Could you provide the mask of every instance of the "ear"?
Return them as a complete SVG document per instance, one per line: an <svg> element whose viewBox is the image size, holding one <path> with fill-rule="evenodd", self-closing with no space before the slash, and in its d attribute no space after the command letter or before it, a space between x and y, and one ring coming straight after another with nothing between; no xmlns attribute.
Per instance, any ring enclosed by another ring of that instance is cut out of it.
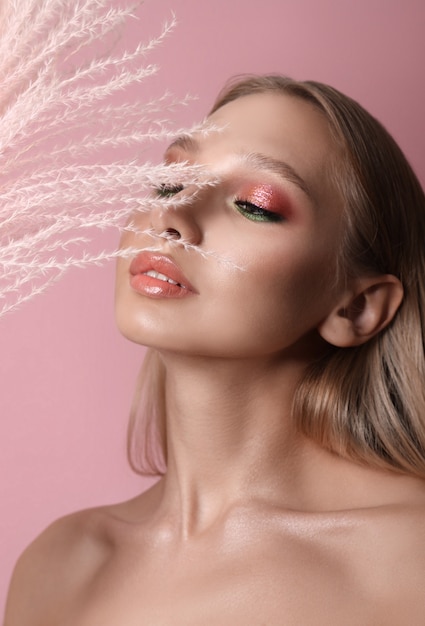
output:
<svg viewBox="0 0 425 626"><path fill-rule="evenodd" d="M401 283L394 275L381 275L373 277L363 277L354 279L350 286L341 297L337 305L319 326L318 330L323 339L329 343L338 347L352 347L365 343L390 323L394 317L403 299L403 288Z"/></svg>

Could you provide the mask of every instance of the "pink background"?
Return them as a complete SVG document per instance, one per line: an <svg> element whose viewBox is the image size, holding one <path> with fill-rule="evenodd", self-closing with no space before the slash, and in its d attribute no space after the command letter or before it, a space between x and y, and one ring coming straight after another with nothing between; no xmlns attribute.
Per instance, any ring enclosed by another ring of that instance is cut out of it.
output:
<svg viewBox="0 0 425 626"><path fill-rule="evenodd" d="M125 456L125 431L132 390L143 352L120 337L113 324L113 263L102 268L70 272L60 284L0 321L1 375L0 414L0 503L0 612L13 563L26 544L53 519L77 509L124 499L138 493L147 482L129 471ZM424 126L425 98L424 72L425 54L425 6L422 0L147 0L126 38L135 40L156 32L174 9L180 22L176 31L153 57L162 67L159 77L152 82L155 91L168 88L178 95L197 94L200 98L178 114L180 122L188 124L204 115L221 85L230 75L246 72L282 72L301 79L311 78L331 84L360 101L388 127L408 156L421 179L425 184L425 149Z"/></svg>

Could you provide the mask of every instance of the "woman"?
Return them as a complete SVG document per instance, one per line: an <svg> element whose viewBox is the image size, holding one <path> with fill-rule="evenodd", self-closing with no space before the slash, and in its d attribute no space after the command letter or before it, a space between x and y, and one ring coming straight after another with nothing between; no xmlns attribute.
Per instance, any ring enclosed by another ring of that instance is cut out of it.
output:
<svg viewBox="0 0 425 626"><path fill-rule="evenodd" d="M122 245L136 245L145 251L118 264L116 297L118 326L126 337L151 349L144 374L148 387L144 397L153 421L144 423L146 447L134 464L168 468L153 488L129 502L75 514L53 524L20 558L11 587L5 626L187 624L419 625L424 623L425 515L424 345L423 341L425 200L420 185L397 146L382 127L358 105L330 87L272 76L248 78L229 87L218 99L208 119L221 130L176 140L165 153L166 163L184 162L205 165L218 181L191 198L191 189L165 185L156 192L174 201L135 218L140 233L127 233ZM156 437L162 437L163 457L158 459ZM141 417L134 417L132 431L136 435Z"/></svg>

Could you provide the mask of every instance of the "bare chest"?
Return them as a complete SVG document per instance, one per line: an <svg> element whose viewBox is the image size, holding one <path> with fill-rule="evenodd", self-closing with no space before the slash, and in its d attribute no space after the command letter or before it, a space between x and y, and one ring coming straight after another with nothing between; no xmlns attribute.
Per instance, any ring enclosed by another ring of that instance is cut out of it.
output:
<svg viewBox="0 0 425 626"><path fill-rule="evenodd" d="M144 551L143 556L127 549L116 553L105 565L74 605L65 624L75 626L139 626L143 624L151 626L249 625L286 626L317 626L333 624L372 626L398 626L405 617L402 606L373 585L373 577L353 560L349 548L345 551L327 543L293 539L279 540L275 537L252 545L243 543L230 549L212 544L199 545L183 554L150 550ZM417 626L413 618L409 622L410 626Z"/></svg>

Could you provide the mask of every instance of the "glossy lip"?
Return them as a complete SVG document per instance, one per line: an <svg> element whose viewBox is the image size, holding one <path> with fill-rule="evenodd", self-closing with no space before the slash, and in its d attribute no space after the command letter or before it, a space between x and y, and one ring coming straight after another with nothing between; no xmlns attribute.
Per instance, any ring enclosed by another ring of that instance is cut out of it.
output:
<svg viewBox="0 0 425 626"><path fill-rule="evenodd" d="M133 289L139 293L155 298L181 298L198 293L185 276L180 268L173 259L166 255L158 253L143 251L134 258L130 265L130 284ZM176 285L145 274L149 271L154 271L163 274L177 283Z"/></svg>

